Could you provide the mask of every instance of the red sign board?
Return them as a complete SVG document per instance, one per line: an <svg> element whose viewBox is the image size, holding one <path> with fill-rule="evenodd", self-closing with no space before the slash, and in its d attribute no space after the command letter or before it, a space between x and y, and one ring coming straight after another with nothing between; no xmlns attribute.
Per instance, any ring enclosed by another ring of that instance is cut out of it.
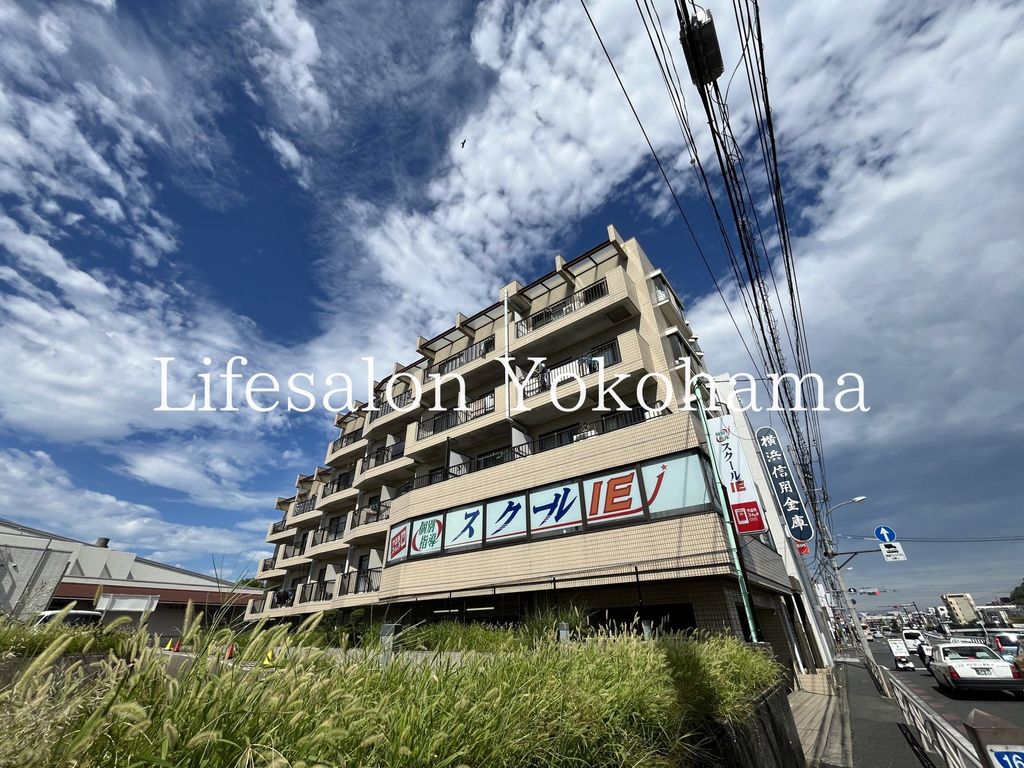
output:
<svg viewBox="0 0 1024 768"><path fill-rule="evenodd" d="M796 542L798 553L803 556L808 556L810 553L810 548L807 542L801 541Z"/></svg>
<svg viewBox="0 0 1024 768"><path fill-rule="evenodd" d="M746 501L732 504L732 515L738 534L758 534L766 531L767 527L759 505L756 501Z"/></svg>

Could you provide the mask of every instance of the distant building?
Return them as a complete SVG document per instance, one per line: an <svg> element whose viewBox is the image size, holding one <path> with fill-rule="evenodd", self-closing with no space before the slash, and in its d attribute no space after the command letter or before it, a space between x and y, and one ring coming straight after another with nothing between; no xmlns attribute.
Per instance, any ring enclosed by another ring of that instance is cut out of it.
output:
<svg viewBox="0 0 1024 768"><path fill-rule="evenodd" d="M940 596L948 609L950 618L957 624L962 625L966 625L978 620L978 616L974 600L969 593L951 593Z"/></svg>
<svg viewBox="0 0 1024 768"><path fill-rule="evenodd" d="M191 600L198 610L210 614L223 609L232 614L240 614L248 600L260 592L205 575L142 558L132 553L109 549L107 539L101 538L90 544L0 519L0 613L28 622L42 610L60 608L74 601L77 609L101 610L107 621L126 614L135 620L148 613L148 627L153 632L171 636L180 631L185 607Z"/></svg>
<svg viewBox="0 0 1024 768"><path fill-rule="evenodd" d="M950 617L950 613L948 609L944 606L937 606L933 609L937 616L941 619L948 620Z"/></svg>

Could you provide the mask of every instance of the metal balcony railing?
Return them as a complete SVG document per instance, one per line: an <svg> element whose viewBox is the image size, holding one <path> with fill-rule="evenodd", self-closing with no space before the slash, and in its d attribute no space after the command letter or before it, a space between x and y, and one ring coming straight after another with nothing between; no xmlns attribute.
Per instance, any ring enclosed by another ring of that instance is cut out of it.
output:
<svg viewBox="0 0 1024 768"><path fill-rule="evenodd" d="M330 600L333 598L333 584L326 582L312 582L301 585L298 600L299 603L316 602Z"/></svg>
<svg viewBox="0 0 1024 768"><path fill-rule="evenodd" d="M417 430L417 440L422 439L447 430L481 416L494 412L495 408L495 393L491 392L483 397L467 404L468 410L450 410L439 413L431 413L420 420Z"/></svg>
<svg viewBox="0 0 1024 768"><path fill-rule="evenodd" d="M432 364L425 370L425 376L436 374L442 375L453 371L466 364L482 357L495 349L495 339L493 335L471 345L466 349L441 361Z"/></svg>
<svg viewBox="0 0 1024 768"><path fill-rule="evenodd" d="M389 402L385 396L381 398L377 405L378 410L369 412L369 421L372 422L377 419L404 407L413 401L413 391L411 390L399 394L393 397L394 406Z"/></svg>
<svg viewBox="0 0 1024 768"><path fill-rule="evenodd" d="M398 443L376 450L366 455L362 460L362 472L400 458L404 455L404 443Z"/></svg>
<svg viewBox="0 0 1024 768"><path fill-rule="evenodd" d="M268 558L264 558L261 562L260 568L260 572L264 572L269 571L274 569L275 557L270 557Z"/></svg>
<svg viewBox="0 0 1024 768"><path fill-rule="evenodd" d="M280 551L280 559L286 559L301 556L306 550L305 542L300 543L285 544Z"/></svg>
<svg viewBox="0 0 1024 768"><path fill-rule="evenodd" d="M343 435L331 443L331 453L335 452L356 442L362 438L362 429L358 429L354 431Z"/></svg>
<svg viewBox="0 0 1024 768"><path fill-rule="evenodd" d="M260 597L258 598L251 598L249 603L248 612L251 615L262 613L266 603L266 597Z"/></svg>
<svg viewBox="0 0 1024 768"><path fill-rule="evenodd" d="M283 532L288 526L287 520L283 519L276 522L271 526L271 535Z"/></svg>
<svg viewBox="0 0 1024 768"><path fill-rule="evenodd" d="M601 363L607 368L621 361L617 339L595 349L588 354L547 367L539 366L524 386L523 390L524 398L528 398L539 393L550 390L561 379L567 379L575 377L582 378L592 373L597 372Z"/></svg>
<svg viewBox="0 0 1024 768"><path fill-rule="evenodd" d="M639 405L628 411L613 411L594 422L572 426L519 445L489 452L471 460L445 468L435 469L404 484L397 489L396 498L416 489L429 486L478 471L581 441L591 437L612 432L662 415L668 411L649 411Z"/></svg>
<svg viewBox="0 0 1024 768"><path fill-rule="evenodd" d="M347 472L332 479L324 488L322 496L326 496L346 490L352 487L354 479L354 473Z"/></svg>
<svg viewBox="0 0 1024 768"><path fill-rule="evenodd" d="M294 510L293 515L300 515L312 511L315 507L317 500L317 496L313 495L307 499L296 504Z"/></svg>
<svg viewBox="0 0 1024 768"><path fill-rule="evenodd" d="M379 591L380 587L381 568L372 568L365 570L350 571L342 575L339 585L339 596Z"/></svg>
<svg viewBox="0 0 1024 768"><path fill-rule="evenodd" d="M379 522L388 519L391 505L390 501L382 501L357 509L353 514L351 526L353 528L363 525Z"/></svg>
<svg viewBox="0 0 1024 768"><path fill-rule="evenodd" d="M326 528L321 528L314 532L311 546L316 546L340 539L344 534L346 527L347 516L342 516L332 524Z"/></svg>
<svg viewBox="0 0 1024 768"><path fill-rule="evenodd" d="M606 278L601 280L576 292L521 320L516 323L516 334L517 338L524 336L533 331L580 309L589 304L609 294Z"/></svg>

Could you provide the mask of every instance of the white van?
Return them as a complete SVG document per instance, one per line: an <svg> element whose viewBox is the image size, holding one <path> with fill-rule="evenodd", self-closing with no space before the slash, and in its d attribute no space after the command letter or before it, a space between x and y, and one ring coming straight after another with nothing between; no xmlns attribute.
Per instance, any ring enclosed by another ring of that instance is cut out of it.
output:
<svg viewBox="0 0 1024 768"><path fill-rule="evenodd" d="M917 630L904 629L902 633L903 640L907 647L912 652L916 652L918 647L923 641L923 634Z"/></svg>

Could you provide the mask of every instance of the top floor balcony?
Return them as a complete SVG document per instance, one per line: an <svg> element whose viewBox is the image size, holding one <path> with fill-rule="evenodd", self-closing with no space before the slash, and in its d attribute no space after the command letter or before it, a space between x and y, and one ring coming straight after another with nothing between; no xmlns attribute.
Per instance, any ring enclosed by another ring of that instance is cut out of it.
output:
<svg viewBox="0 0 1024 768"><path fill-rule="evenodd" d="M582 289L530 315L516 323L516 337L520 338L578 310L608 295L609 291L607 280L603 278L597 282Z"/></svg>
<svg viewBox="0 0 1024 768"><path fill-rule="evenodd" d="M362 429L358 429L342 435L330 444L330 453L335 453L346 447L353 444L362 438Z"/></svg>

